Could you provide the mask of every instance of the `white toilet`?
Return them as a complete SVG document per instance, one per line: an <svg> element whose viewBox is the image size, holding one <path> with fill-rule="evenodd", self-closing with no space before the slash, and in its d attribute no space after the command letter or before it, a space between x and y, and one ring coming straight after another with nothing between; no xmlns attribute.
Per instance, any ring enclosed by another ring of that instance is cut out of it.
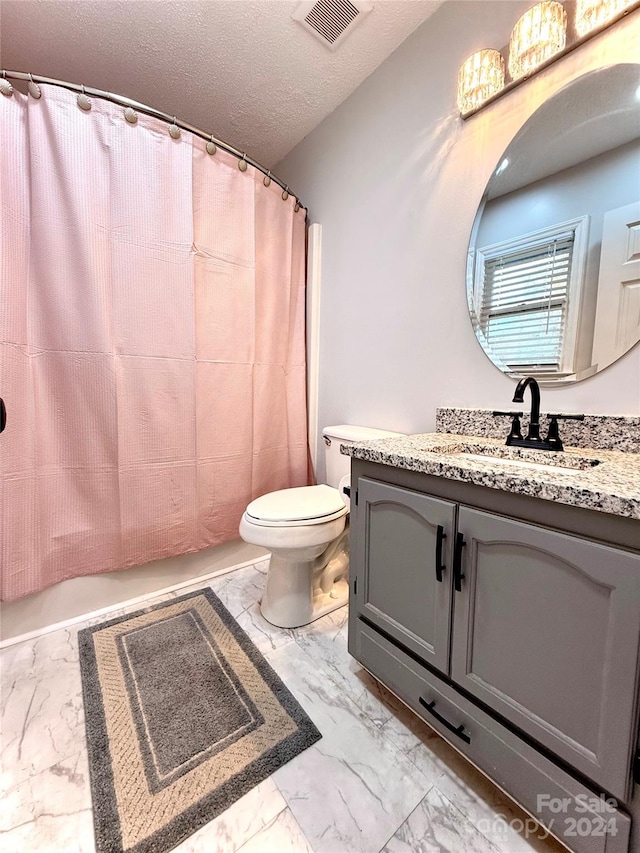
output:
<svg viewBox="0 0 640 853"><path fill-rule="evenodd" d="M289 628L302 626L347 603L348 597L348 567L349 561L348 524L349 500L343 489L349 485L350 457L340 454L340 444L401 435L399 433L357 426L341 425L324 428L324 434L327 485L308 486L271 492L256 499L249 504L241 520L239 532L244 541L267 548L271 554L265 590L261 602L261 612L269 622L279 627Z"/></svg>

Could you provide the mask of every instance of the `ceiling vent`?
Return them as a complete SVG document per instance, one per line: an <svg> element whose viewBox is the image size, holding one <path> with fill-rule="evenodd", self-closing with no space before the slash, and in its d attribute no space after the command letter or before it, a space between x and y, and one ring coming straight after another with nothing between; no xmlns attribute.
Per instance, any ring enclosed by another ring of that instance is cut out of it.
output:
<svg viewBox="0 0 640 853"><path fill-rule="evenodd" d="M373 8L372 3L359 0L303 0L292 15L302 26L329 49L334 51Z"/></svg>

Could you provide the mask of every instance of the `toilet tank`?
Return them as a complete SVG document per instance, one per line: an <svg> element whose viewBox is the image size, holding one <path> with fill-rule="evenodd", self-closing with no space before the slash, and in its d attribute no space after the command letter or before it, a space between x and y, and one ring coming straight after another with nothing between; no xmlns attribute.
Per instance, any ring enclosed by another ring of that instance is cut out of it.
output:
<svg viewBox="0 0 640 853"><path fill-rule="evenodd" d="M390 437L400 437L402 433L366 427L342 424L323 428L323 438L325 446L325 462L326 472L325 481L327 485L338 488L342 478L350 473L350 457L340 454L340 445Z"/></svg>

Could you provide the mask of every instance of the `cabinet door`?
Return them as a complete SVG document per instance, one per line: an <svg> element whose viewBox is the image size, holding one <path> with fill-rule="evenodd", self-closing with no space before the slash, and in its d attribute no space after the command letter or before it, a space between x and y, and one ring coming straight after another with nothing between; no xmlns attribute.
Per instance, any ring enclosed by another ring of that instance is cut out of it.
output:
<svg viewBox="0 0 640 853"><path fill-rule="evenodd" d="M640 556L527 524L460 507L458 527L465 540L462 561L462 592L455 592L452 661L452 679L623 802L628 798L635 727L640 621Z"/></svg>
<svg viewBox="0 0 640 853"><path fill-rule="evenodd" d="M451 544L454 536L455 504L437 499L409 490L364 478L358 480L357 543L356 553L352 556L358 583L356 598L359 613L440 670L448 673L451 600ZM442 568L437 572L437 559Z"/></svg>

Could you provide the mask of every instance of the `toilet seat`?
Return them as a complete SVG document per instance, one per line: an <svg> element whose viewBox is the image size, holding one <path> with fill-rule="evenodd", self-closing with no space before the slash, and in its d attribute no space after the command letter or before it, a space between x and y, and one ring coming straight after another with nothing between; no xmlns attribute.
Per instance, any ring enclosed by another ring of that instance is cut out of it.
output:
<svg viewBox="0 0 640 853"><path fill-rule="evenodd" d="M249 504L245 513L246 520L255 525L267 527L289 527L318 525L338 519L347 514L348 510L338 490L326 485L321 485L292 488L271 492L256 499Z"/></svg>

